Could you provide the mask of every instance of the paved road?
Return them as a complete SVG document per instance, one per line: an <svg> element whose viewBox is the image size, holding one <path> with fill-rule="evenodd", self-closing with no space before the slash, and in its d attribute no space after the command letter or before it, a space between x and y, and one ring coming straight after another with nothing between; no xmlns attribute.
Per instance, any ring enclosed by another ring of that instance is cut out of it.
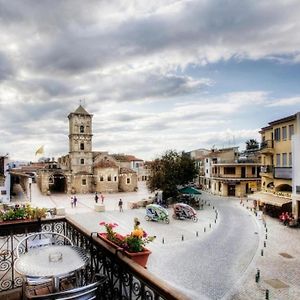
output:
<svg viewBox="0 0 300 300"><path fill-rule="evenodd" d="M237 200L224 199L207 194L203 198L210 199L211 203L216 206L220 216L219 225L204 239L200 241L196 240L192 242L188 242L180 247L173 245L161 249L159 259L148 266L148 270L180 289L187 295L194 299L222 299L242 276L246 269L250 264L257 249L259 241L259 237L256 233L258 230L255 220L246 210L240 207Z"/></svg>

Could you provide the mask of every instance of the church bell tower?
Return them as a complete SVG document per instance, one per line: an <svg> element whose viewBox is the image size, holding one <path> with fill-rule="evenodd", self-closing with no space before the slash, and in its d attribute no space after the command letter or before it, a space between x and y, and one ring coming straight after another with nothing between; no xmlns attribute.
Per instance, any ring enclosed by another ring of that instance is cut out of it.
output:
<svg viewBox="0 0 300 300"><path fill-rule="evenodd" d="M90 114L80 105L75 112L68 114L69 124L69 147L70 167L73 174L92 174L93 170L92 142L92 118L94 116Z"/></svg>

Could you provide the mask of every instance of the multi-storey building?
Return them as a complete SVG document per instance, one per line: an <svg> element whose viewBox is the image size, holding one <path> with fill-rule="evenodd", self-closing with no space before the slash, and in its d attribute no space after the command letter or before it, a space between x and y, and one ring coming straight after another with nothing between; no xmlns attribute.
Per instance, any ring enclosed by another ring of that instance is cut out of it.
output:
<svg viewBox="0 0 300 300"><path fill-rule="evenodd" d="M253 153L253 157L250 159L243 157L241 157L237 147L232 147L234 148L221 149L211 153L211 193L223 196L229 196L242 197L257 190L260 186L260 178L259 173L260 165L258 157L258 154Z"/></svg>
<svg viewBox="0 0 300 300"><path fill-rule="evenodd" d="M292 203L293 211L295 218L299 220L300 218L300 113L297 113L296 125L296 129L294 134L292 137L292 154L293 152L292 159L292 185L293 183L292 190Z"/></svg>
<svg viewBox="0 0 300 300"><path fill-rule="evenodd" d="M255 194L253 198L259 201L259 205L265 205L267 209L274 211L274 215L278 214L282 210L290 211L292 208L292 177L293 164L292 137L299 129L297 122L297 117L299 120L300 113L298 113L287 117L270 122L268 126L262 128L260 132L261 136L261 175L262 179L261 184L261 193ZM295 207L293 209L295 213Z"/></svg>
<svg viewBox="0 0 300 300"><path fill-rule="evenodd" d="M248 193L251 193L258 190L260 186L259 170L260 166L258 152L254 150L251 154L251 158L246 157L242 157L238 150L238 147L229 147L231 148L213 149L203 157L202 162L203 168L199 176L201 185L206 189L217 195L226 196L238 196L236 197L244 196Z"/></svg>
<svg viewBox="0 0 300 300"><path fill-rule="evenodd" d="M10 202L10 176L8 162L8 156L6 155L4 156L0 156L0 203L6 203Z"/></svg>
<svg viewBox="0 0 300 300"><path fill-rule="evenodd" d="M203 188L205 187L205 183L204 182L203 177L205 177L205 159L210 152L210 150L204 149L198 149L189 152L191 158L195 160L196 167L198 168L198 174L194 181L194 182L198 187Z"/></svg>
<svg viewBox="0 0 300 300"><path fill-rule="evenodd" d="M205 173L204 177L205 177L204 181L206 189L212 192L212 176L213 178L212 172L213 164L215 164L218 162L234 162L236 158L238 151L238 147L229 147L231 148L227 148L217 149L213 148L210 152L205 158L205 164L204 162L205 168Z"/></svg>

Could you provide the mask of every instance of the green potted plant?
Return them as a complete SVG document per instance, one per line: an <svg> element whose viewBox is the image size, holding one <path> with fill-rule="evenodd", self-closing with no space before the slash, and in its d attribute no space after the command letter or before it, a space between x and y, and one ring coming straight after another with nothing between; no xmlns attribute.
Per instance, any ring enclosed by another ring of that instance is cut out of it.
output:
<svg viewBox="0 0 300 300"><path fill-rule="evenodd" d="M47 209L45 208L41 208L37 207L33 209L33 215L35 219L39 219L44 218L46 217Z"/></svg>
<svg viewBox="0 0 300 300"><path fill-rule="evenodd" d="M3 221L21 220L30 219L40 219L46 217L47 208L41 208L35 207L37 208L32 208L28 203L26 206L22 206L16 205L15 208L7 210L2 210L0 213L0 219Z"/></svg>
<svg viewBox="0 0 300 300"><path fill-rule="evenodd" d="M155 238L155 236L148 236L146 232L139 226L140 224L137 218L135 218L134 223L134 227L133 231L129 234L125 236L119 234L113 229L119 225L115 223L100 222L99 225L104 226L107 232L103 233L99 233L98 236L112 246L118 249L122 249L123 253L128 257L132 259L143 267L146 267L147 262L148 258L151 253L151 251L144 247L146 244L153 241Z"/></svg>

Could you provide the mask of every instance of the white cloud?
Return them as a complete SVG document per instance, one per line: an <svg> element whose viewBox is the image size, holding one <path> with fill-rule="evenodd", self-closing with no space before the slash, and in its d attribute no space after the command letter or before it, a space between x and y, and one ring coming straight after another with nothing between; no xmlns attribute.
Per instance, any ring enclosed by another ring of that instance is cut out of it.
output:
<svg viewBox="0 0 300 300"><path fill-rule="evenodd" d="M300 96L295 96L297 97L291 97L287 98L277 99L274 100L269 104L266 106L273 107L283 107L287 106L300 105Z"/></svg>
<svg viewBox="0 0 300 300"><path fill-rule="evenodd" d="M221 117L223 115L235 113L241 110L244 110L254 105L264 104L268 102L268 92L260 91L245 91L241 92L234 92L221 95L217 97L215 96L199 97L197 102L178 103L175 110L179 115L183 116L186 114L197 114L203 116L215 116L217 115Z"/></svg>
<svg viewBox="0 0 300 300"><path fill-rule="evenodd" d="M243 138L250 138L252 133L249 123L256 127L250 119L247 124L249 132L237 131L234 117L242 113L252 112L255 107L292 107L299 104L298 95L280 99L269 99L273 92L242 87L240 92L230 92L211 79L210 67L219 62L268 59L272 62L299 64L300 35L299 1L250 1L228 0L225 5L219 1L197 0L162 0L150 1L147 5L142 1L92 1L68 0L60 2L46 1L0 1L0 105L1 135L4 141L0 146L0 152L13 152L14 157L24 157L41 143L48 145L51 153L68 152L67 114L76 109L80 99L86 99L86 109L94 114L94 136L96 149L105 147L112 152L131 152L140 151L140 155L150 157L152 153L160 153L162 148L175 148L185 149L225 140L221 138L226 130L232 130ZM193 65L199 72L188 70Z"/></svg>
<svg viewBox="0 0 300 300"><path fill-rule="evenodd" d="M290 54L290 61L297 61L300 40L297 34L300 26L298 15L300 3L296 1L264 1L256 2L235 0L220 6L219 1L154 1L146 5L136 2L129 4L122 1L110 3L70 1L65 1L60 4L47 2L31 5L20 2L2 2L2 22L0 26L2 41L6 46L7 55L14 54L10 57L13 64L17 64L19 69L28 69L37 73L61 72L71 74L106 68L114 65L147 64L151 63L164 69L173 69L180 65L183 69L189 63L203 64L226 60L232 57L240 58L247 57L257 59L265 57L278 57L283 54Z"/></svg>

